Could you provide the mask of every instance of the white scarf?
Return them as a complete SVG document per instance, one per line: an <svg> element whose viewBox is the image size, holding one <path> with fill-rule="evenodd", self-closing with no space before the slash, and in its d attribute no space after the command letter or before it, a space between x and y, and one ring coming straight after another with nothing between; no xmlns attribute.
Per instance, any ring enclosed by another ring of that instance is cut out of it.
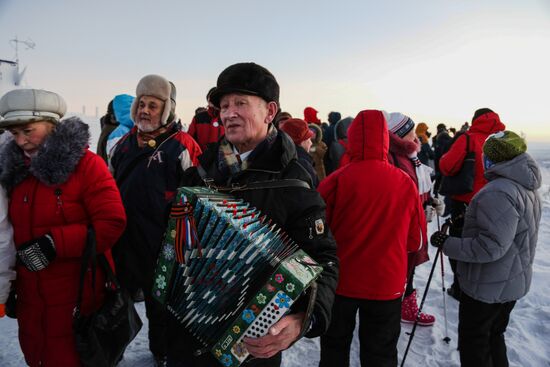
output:
<svg viewBox="0 0 550 367"><path fill-rule="evenodd" d="M432 168L421 163L416 154L409 158L413 164L415 168L418 184L418 190L420 195L431 192L432 185L431 174L433 170Z"/></svg>

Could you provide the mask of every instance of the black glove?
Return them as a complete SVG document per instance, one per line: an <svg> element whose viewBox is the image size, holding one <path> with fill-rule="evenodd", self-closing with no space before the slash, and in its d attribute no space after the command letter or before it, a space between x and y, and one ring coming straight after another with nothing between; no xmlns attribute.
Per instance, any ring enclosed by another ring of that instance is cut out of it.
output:
<svg viewBox="0 0 550 367"><path fill-rule="evenodd" d="M449 235L446 234L440 231L437 231L433 233L430 239L430 242L434 247L439 248L441 247L449 236Z"/></svg>
<svg viewBox="0 0 550 367"><path fill-rule="evenodd" d="M6 316L11 318L16 319L16 310L17 296L14 287L10 292L7 300L5 304L5 312Z"/></svg>
<svg viewBox="0 0 550 367"><path fill-rule="evenodd" d="M53 239L49 233L43 236L24 243L18 248L17 253L18 258L25 266L29 271L37 271L42 270L48 266L50 262L54 260L56 256L56 251Z"/></svg>

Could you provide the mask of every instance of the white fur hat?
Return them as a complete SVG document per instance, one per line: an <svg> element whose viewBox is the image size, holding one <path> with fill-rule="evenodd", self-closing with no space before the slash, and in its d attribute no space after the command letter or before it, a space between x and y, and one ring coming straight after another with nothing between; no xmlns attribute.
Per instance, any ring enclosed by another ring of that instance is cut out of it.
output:
<svg viewBox="0 0 550 367"><path fill-rule="evenodd" d="M0 114L3 118L0 122L0 128L6 128L12 126L25 124L36 121L41 121L45 120L57 123L66 112L67 107L63 98L56 93L44 90L34 89L15 89L4 94L0 100Z"/></svg>
<svg viewBox="0 0 550 367"><path fill-rule="evenodd" d="M169 81L162 76L151 74L143 77L139 82L136 88L136 98L132 104L131 111L131 118L135 123L138 106L141 96L152 96L161 100L165 103L163 111L161 115L161 126L166 124L172 107L171 94L172 89Z"/></svg>

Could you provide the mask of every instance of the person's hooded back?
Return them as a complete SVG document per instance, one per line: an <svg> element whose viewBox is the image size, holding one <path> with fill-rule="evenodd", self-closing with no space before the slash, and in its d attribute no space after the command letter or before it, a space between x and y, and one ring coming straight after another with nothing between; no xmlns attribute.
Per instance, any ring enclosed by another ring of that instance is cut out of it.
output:
<svg viewBox="0 0 550 367"><path fill-rule="evenodd" d="M321 122L319 118L317 117L317 113L318 111L312 107L306 107L304 110L304 119L307 123L311 123L320 124Z"/></svg>
<svg viewBox="0 0 550 367"><path fill-rule="evenodd" d="M350 157L350 163L342 167L323 180L318 189L327 204L327 221L338 244L338 256L341 262L341 270L337 294L349 297L382 300L395 299L403 294L406 279L407 251L417 251L421 245L422 222L420 214L422 210L416 186L408 175L388 162L389 137L385 117L381 111L367 110L359 113L350 126L348 133L348 145ZM380 274L386 274L381 279Z"/></svg>
<svg viewBox="0 0 550 367"><path fill-rule="evenodd" d="M314 167L317 174L319 180L323 180L326 176L326 172L324 164L324 158L326 153L328 149L326 144L323 141L324 136L322 130L320 126L316 124L309 124L310 130L314 131L314 136L310 139L312 139L312 145L310 149L309 153L312 157L314 162Z"/></svg>
<svg viewBox="0 0 550 367"><path fill-rule="evenodd" d="M460 136L453 144L447 153L442 156L439 162L439 169L444 176L454 176L460 171L466 154L467 144L467 140L469 140L468 151L475 151L475 170L473 191L469 193L460 195L454 195L452 199L467 203L469 203L473 197L487 182L484 176L484 172L482 154L482 148L485 141L489 135L496 132L505 130L506 126L501 122L498 114L487 108L482 108L475 112L470 129Z"/></svg>
<svg viewBox="0 0 550 367"><path fill-rule="evenodd" d="M126 94L122 94L114 97L113 102L113 110L116 120L119 124L117 128L113 131L112 131L107 140L106 149L107 155L110 156L112 148L115 146L117 141L130 131L134 124L134 123L131 117L131 108L135 97Z"/></svg>
<svg viewBox="0 0 550 367"><path fill-rule="evenodd" d="M335 126L334 132L335 138L330 147L329 155L330 161L333 168L331 172L341 166L349 162L349 156L346 154L348 142L348 130L353 120L351 117L347 117L337 122Z"/></svg>
<svg viewBox="0 0 550 367"><path fill-rule="evenodd" d="M331 145L331 144L334 140L335 136L334 135L335 125L336 127L337 122L341 120L341 114L338 112L334 112L334 111L329 113L328 118L329 125L325 130L323 133L323 140L327 146L327 147Z"/></svg>

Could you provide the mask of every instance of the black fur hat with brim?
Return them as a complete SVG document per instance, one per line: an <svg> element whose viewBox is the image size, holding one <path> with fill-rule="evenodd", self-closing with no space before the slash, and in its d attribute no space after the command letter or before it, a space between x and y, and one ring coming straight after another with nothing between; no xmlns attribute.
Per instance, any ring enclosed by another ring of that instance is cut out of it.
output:
<svg viewBox="0 0 550 367"><path fill-rule="evenodd" d="M211 94L210 99L214 106L219 108L221 98L225 95L233 93L238 93L248 95L252 95L260 97L267 102L276 102L279 107L279 86L275 78L271 72L265 68L252 62L246 63L237 63L226 68L218 77L216 88Z"/></svg>

